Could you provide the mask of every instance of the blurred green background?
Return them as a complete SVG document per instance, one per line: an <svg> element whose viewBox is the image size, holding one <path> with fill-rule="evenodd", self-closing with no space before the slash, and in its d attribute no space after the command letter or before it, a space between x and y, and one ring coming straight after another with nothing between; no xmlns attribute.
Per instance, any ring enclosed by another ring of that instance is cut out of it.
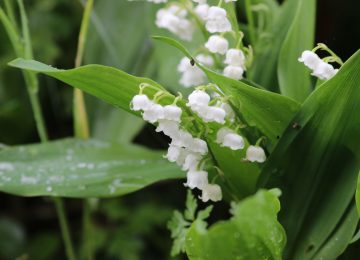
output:
<svg viewBox="0 0 360 260"><path fill-rule="evenodd" d="M84 64L95 63L113 66L139 76L151 77L173 91L180 89L176 67L182 55L174 49L151 41L150 36L154 34L168 34L154 27L155 11L159 7L143 1L97 0L95 6L89 31ZM170 233L166 228L166 222L170 219L173 209L183 209L186 191L181 181L171 181L153 185L141 191L116 199L94 201L93 214L94 236L92 240L98 259L168 259L171 245ZM23 198L0 194L0 260L13 259L19 257L31 259L65 259L58 223L52 202L46 198ZM25 2L29 18L35 59L62 69L73 67L82 12L81 1L67 0L29 0ZM7 66L7 62L16 58L2 26L0 26L0 144L11 145L39 142L21 72ZM356 0L339 1L333 0L318 0L318 9L316 42L324 42L345 60L360 47L360 2ZM155 149L166 148L167 139L156 133L151 125L144 125L142 121L99 101L87 96L86 100L90 119L92 137L122 143L133 142ZM72 136L72 89L51 78L40 76L40 95L48 129L51 139ZM68 199L66 204L75 244L81 245L82 219L82 204L80 200ZM228 206L220 203L215 206L213 220L227 218ZM354 245L346 251L342 259L356 259L357 250ZM196 45L199 39L195 39L190 45Z"/></svg>

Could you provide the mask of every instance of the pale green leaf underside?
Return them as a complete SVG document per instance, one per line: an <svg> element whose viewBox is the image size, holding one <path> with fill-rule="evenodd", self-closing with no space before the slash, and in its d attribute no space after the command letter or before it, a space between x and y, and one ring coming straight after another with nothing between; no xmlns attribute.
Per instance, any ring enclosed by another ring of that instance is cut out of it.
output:
<svg viewBox="0 0 360 260"><path fill-rule="evenodd" d="M132 145L123 146L96 140L85 141L72 139L65 139L44 144L17 146L0 150L0 191L22 196L55 196L80 198L95 197L113 197L133 192L153 183L166 179L181 178L185 176L176 165L170 163L161 157L162 152L152 152L144 148Z"/></svg>

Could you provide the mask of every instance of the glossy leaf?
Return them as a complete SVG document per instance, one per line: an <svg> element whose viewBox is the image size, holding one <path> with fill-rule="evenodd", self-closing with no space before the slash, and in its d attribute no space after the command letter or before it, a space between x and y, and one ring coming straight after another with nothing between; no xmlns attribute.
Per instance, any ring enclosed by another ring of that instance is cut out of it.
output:
<svg viewBox="0 0 360 260"><path fill-rule="evenodd" d="M311 259L319 252L324 253L327 243L335 231L343 227L348 209L353 207L356 184L356 180L360 166L360 118L357 113L360 109L360 90L359 86L360 78L360 50L344 64L337 75L323 84L308 98L283 135L262 171L260 183L270 187L280 187L283 193L281 200L283 210L280 215L280 219L285 228L288 235L288 245L285 257L293 259ZM347 239L352 236L338 237L337 243L348 243ZM342 250L338 250L333 256L336 257ZM357 219L352 218L353 223L357 224Z"/></svg>
<svg viewBox="0 0 360 260"><path fill-rule="evenodd" d="M55 196L80 198L95 197L113 197L129 193L161 180L184 177L184 175L176 165L168 162L161 157L162 152L152 152L146 149L132 145L118 145L96 140L83 141L72 139L67 139L48 143L11 147L0 150L0 191L22 196Z"/></svg>
<svg viewBox="0 0 360 260"><path fill-rule="evenodd" d="M251 126L255 126L273 142L277 140L292 118L299 108L299 104L291 99L285 97L271 92L252 87L243 82L234 80L212 71L195 61L197 65L205 72L211 82L217 84L220 89L227 95L230 97L230 101L244 117L247 123ZM189 59L193 59L188 50L178 42L170 38L157 36L156 35L155 39L162 41L175 47L184 53Z"/></svg>
<svg viewBox="0 0 360 260"><path fill-rule="evenodd" d="M36 61L32 60L17 59L9 63L10 66L42 73L51 76L64 82L72 86L80 89L117 107L121 108L129 112L134 113L130 108L130 102L134 95L139 94L139 83L147 83L157 87L163 89L158 83L146 78L136 77L114 68L100 65L88 65L73 69L65 70L60 70ZM156 90L147 88L145 93L155 94Z"/></svg>
<svg viewBox="0 0 360 260"><path fill-rule="evenodd" d="M301 102L306 99L310 92L311 83L310 78L310 72L308 68L298 61L298 59L304 50L311 50L314 44L315 24L315 14L316 0L302 0L298 2L296 14L280 50L278 65L278 77L280 90L282 94L290 97Z"/></svg>
<svg viewBox="0 0 360 260"><path fill-rule="evenodd" d="M246 199L238 204L234 204L232 211L233 217L229 220L216 223L206 231L206 224L202 221L197 220L192 225L186 236L186 253L190 259L202 259L206 260L229 259L281 259L282 251L286 242L286 236L284 231L277 219L277 214L280 209L280 204L277 197L277 190L269 191L261 190L253 196Z"/></svg>

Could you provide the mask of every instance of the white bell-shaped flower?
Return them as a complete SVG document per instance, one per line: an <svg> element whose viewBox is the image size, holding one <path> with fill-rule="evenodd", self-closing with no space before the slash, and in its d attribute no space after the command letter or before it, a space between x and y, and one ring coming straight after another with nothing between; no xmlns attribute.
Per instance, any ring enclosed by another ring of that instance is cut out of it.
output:
<svg viewBox="0 0 360 260"><path fill-rule="evenodd" d="M228 42L225 38L217 35L211 35L208 40L205 44L205 46L210 52L215 53L224 54L227 52L229 43Z"/></svg>
<svg viewBox="0 0 360 260"><path fill-rule="evenodd" d="M184 148L176 146L174 146L170 144L168 148L168 151L165 157L166 158L171 162L175 162L177 165L182 166L184 163L187 156L189 152Z"/></svg>
<svg viewBox="0 0 360 260"><path fill-rule="evenodd" d="M193 138L191 134L185 131L180 129L175 135L171 136L172 140L171 144L175 146L184 147L188 147L192 144L193 140Z"/></svg>
<svg viewBox="0 0 360 260"><path fill-rule="evenodd" d="M205 21L208 15L209 8L210 8L208 4L200 4L196 6L194 12L195 10L195 12L202 21Z"/></svg>
<svg viewBox="0 0 360 260"><path fill-rule="evenodd" d="M264 151L261 147L257 146L250 145L247 150L246 153L246 159L251 162L257 162L261 163L265 162L266 158L265 152Z"/></svg>
<svg viewBox="0 0 360 260"><path fill-rule="evenodd" d="M186 171L191 170L189 171L196 170L199 163L201 159L202 159L200 154L194 153L189 153L186 157L184 163L182 167L182 170Z"/></svg>
<svg viewBox="0 0 360 260"><path fill-rule="evenodd" d="M236 2L238 0L225 0L225 3Z"/></svg>
<svg viewBox="0 0 360 260"><path fill-rule="evenodd" d="M223 127L218 130L216 139L216 143L221 144L224 142L224 139L227 134L233 133L233 129L232 131L231 129L227 127Z"/></svg>
<svg viewBox="0 0 360 260"><path fill-rule="evenodd" d="M164 106L164 119L168 120L172 120L178 122L182 121L181 120L181 116L182 112L181 108L175 105L168 105Z"/></svg>
<svg viewBox="0 0 360 260"><path fill-rule="evenodd" d="M303 62L305 66L306 66L312 70L314 70L323 62L317 54L311 51L307 50L303 51L301 56L298 60L298 61Z"/></svg>
<svg viewBox="0 0 360 260"><path fill-rule="evenodd" d="M206 28L210 33L223 32L231 31L231 24L227 17L227 13L225 9L219 7L213 6L209 8L205 26Z"/></svg>
<svg viewBox="0 0 360 260"><path fill-rule="evenodd" d="M229 49L226 53L226 58L224 62L226 64L234 66L238 66L244 68L245 68L245 57L244 53L241 50L237 49Z"/></svg>
<svg viewBox="0 0 360 260"><path fill-rule="evenodd" d="M187 147L190 151L204 155L208 153L208 148L207 143L203 140L199 138L193 138L190 145Z"/></svg>
<svg viewBox="0 0 360 260"><path fill-rule="evenodd" d="M233 150L240 150L244 148L245 144L243 137L235 133L230 133L226 135L225 134L224 140L222 144L224 147L228 147Z"/></svg>
<svg viewBox="0 0 360 260"><path fill-rule="evenodd" d="M311 75L315 76L322 80L327 80L331 78L336 74L338 70L333 67L332 65L322 61L315 69L312 73Z"/></svg>
<svg viewBox="0 0 360 260"><path fill-rule="evenodd" d="M183 150L183 148L177 146L169 145L168 150L168 151L165 157L171 162L176 162L180 156Z"/></svg>
<svg viewBox="0 0 360 260"><path fill-rule="evenodd" d="M239 80L243 78L243 74L244 72L243 68L239 66L235 66L229 65L230 66L226 66L223 73L225 76L236 80Z"/></svg>
<svg viewBox="0 0 360 260"><path fill-rule="evenodd" d="M179 130L179 124L177 121L162 119L161 119L157 121L159 123L156 129L156 132L162 132L166 135L170 137L176 136L178 134Z"/></svg>
<svg viewBox="0 0 360 260"><path fill-rule="evenodd" d="M209 106L207 106L198 111L197 112L200 117L206 122L216 122L220 124L224 124L225 122L226 113L225 110L219 107Z"/></svg>
<svg viewBox="0 0 360 260"><path fill-rule="evenodd" d="M221 188L219 185L215 184L208 184L204 186L202 190L201 200L204 202L206 202L210 200L216 202L222 200L222 193Z"/></svg>
<svg viewBox="0 0 360 260"><path fill-rule="evenodd" d="M205 171L189 171L187 174L187 181L188 182L184 183L184 186L188 187L191 189L197 188L201 190L208 185L208 173Z"/></svg>
<svg viewBox="0 0 360 260"><path fill-rule="evenodd" d="M243 137L237 134L232 130L226 127L222 127L224 128L219 129L217 133L217 137L216 142L222 146L225 147L227 147L233 150L239 150L244 148L245 144Z"/></svg>
<svg viewBox="0 0 360 260"><path fill-rule="evenodd" d="M198 109L203 109L203 108L208 106L208 104L210 101L210 95L205 92L206 91L198 90L194 90L188 97L188 102L186 105L196 112L200 110Z"/></svg>
<svg viewBox="0 0 360 260"><path fill-rule="evenodd" d="M153 124L154 123L158 121L160 119L164 119L164 108L158 104L153 103L150 107L146 109L142 115L143 119L148 122Z"/></svg>
<svg viewBox="0 0 360 260"><path fill-rule="evenodd" d="M143 95L135 95L132 100L131 103L131 110L137 111L141 110L145 110L149 108L150 106L154 104L146 95L142 94Z"/></svg>

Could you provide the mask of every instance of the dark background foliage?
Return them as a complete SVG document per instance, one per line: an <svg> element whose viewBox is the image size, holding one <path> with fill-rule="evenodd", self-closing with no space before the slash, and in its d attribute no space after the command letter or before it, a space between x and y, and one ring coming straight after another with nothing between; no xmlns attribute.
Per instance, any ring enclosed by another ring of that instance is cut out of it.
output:
<svg viewBox="0 0 360 260"><path fill-rule="evenodd" d="M173 210L183 208L185 197L185 191L180 180L155 184L139 192L116 199L94 201L93 223L94 235L92 240L99 259L168 259L171 245L170 234L166 229L166 223L171 216ZM62 243L54 208L50 198L22 198L0 193L0 259L12 259L21 256L31 259L64 259ZM49 0L45 1L34 0L26 2L30 22L35 58L44 62L62 68L69 68L73 67L82 8L78 1L62 0ZM7 145L38 142L28 98L24 88L22 76L18 70L7 67L6 63L15 57L2 25L0 27L0 143ZM316 42L324 42L345 60L360 47L360 2L356 0L339 1L333 0L318 0L318 9ZM55 139L72 136L72 113L71 89L63 87L60 82L44 77L40 77L41 89L40 94L50 138ZM68 198L66 204L75 244L80 246L81 236L82 201ZM116 66L137 74L148 74L135 64L137 57L130 57L128 64L123 63L114 64L105 57L96 56L99 46L89 44L85 61L108 64ZM145 126L135 138L133 142L157 149L164 148L167 141L163 136L157 135L152 126ZM217 204L213 216L213 220L227 217L228 206L224 204ZM354 244L343 254L342 259L356 259L360 252ZM93 99L88 99L89 110L96 106ZM105 29L108 31L115 30L119 24L115 23ZM161 75L155 71L150 74L162 81ZM149 15L148 23L152 23L154 18ZM89 38L95 31L90 30ZM96 5L102 5L99 0Z"/></svg>

